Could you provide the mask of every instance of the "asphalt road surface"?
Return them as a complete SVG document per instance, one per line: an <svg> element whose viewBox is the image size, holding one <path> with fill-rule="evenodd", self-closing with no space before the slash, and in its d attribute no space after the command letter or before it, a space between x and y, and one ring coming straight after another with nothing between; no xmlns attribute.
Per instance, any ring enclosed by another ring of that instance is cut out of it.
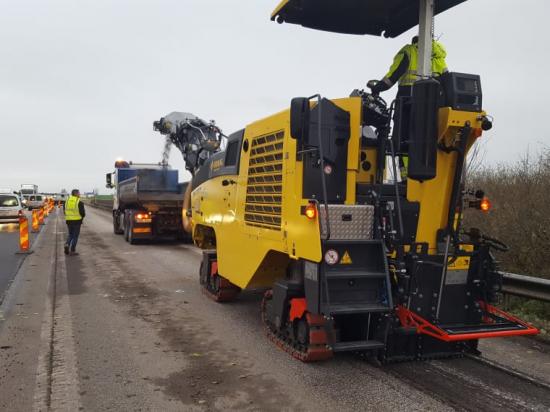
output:
<svg viewBox="0 0 550 412"><path fill-rule="evenodd" d="M166 411L444 411L448 410L489 411L550 410L550 346L527 338L485 343L481 346L488 355L486 362L471 358L402 363L377 367L352 354L338 355L330 361L312 364L299 363L273 345L264 335L259 315L260 293L244 292L236 302L216 304L201 293L198 283L199 251L190 245L173 243L130 245L114 234L109 213L88 208L78 248L80 256L65 256L62 252L64 225L60 215L57 223L52 219L39 243L39 250L25 261L9 294L12 305L0 330L0 410ZM43 277L45 268L52 273Z"/></svg>
<svg viewBox="0 0 550 412"><path fill-rule="evenodd" d="M0 223L0 303L1 303L4 295L9 286L14 279L15 275L26 255L22 254L16 254L19 250L19 223ZM34 243L36 236L34 233L29 233L31 245ZM30 232L31 217L31 213L26 212L26 214L29 219L29 230Z"/></svg>

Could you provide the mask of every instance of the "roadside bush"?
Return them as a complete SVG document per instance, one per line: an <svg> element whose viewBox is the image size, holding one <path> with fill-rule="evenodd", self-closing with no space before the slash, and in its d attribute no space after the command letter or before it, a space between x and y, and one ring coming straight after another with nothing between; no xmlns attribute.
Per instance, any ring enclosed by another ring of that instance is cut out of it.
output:
<svg viewBox="0 0 550 412"><path fill-rule="evenodd" d="M480 168L469 175L467 187L483 189L492 203L492 209L486 213L471 209L465 211L464 228L477 227L486 235L496 238L509 246L510 250L506 253L497 252L496 256L500 263L500 270L550 278L550 255L547 250L550 245L550 214L547 209L550 204L550 150L545 150L534 159L526 155L514 164Z"/></svg>
<svg viewBox="0 0 550 412"><path fill-rule="evenodd" d="M472 209L466 209L464 217L464 228L477 227L486 235L498 239L510 247L507 253L495 252L495 257L499 260L499 270L515 273L550 278L550 255L547 250L550 245L550 214L547 209L550 204L550 150L545 150L533 158L526 155L512 165L499 165L495 167L478 167L468 176L467 187L484 190L492 205L492 209L486 213ZM549 338L550 324L550 303L536 301L510 296L504 303L505 308L523 319L532 323L541 329L542 336Z"/></svg>

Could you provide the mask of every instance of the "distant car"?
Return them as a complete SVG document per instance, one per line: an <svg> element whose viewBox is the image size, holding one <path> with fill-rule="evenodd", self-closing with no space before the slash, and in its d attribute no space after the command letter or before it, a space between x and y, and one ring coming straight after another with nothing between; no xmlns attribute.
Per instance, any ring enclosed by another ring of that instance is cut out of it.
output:
<svg viewBox="0 0 550 412"><path fill-rule="evenodd" d="M14 194L0 194L0 223L7 222L18 222L19 217L23 215L23 207L19 197Z"/></svg>
<svg viewBox="0 0 550 412"><path fill-rule="evenodd" d="M29 210L36 209L43 207L45 202L45 196L37 194L35 195L29 195L27 201L26 206Z"/></svg>

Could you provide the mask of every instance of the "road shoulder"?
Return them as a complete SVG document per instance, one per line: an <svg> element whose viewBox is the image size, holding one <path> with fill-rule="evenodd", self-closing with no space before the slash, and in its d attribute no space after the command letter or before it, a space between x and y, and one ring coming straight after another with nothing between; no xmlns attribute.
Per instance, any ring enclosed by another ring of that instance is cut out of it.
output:
<svg viewBox="0 0 550 412"><path fill-rule="evenodd" d="M34 253L27 257L19 269L14 281L7 293L2 306L3 314L0 323L0 409L14 411L28 411L33 409L35 388L39 355L42 346L43 332L44 326L48 327L48 301L51 295L51 282L54 269L54 259L56 230L55 223L55 215L52 214L33 248Z"/></svg>

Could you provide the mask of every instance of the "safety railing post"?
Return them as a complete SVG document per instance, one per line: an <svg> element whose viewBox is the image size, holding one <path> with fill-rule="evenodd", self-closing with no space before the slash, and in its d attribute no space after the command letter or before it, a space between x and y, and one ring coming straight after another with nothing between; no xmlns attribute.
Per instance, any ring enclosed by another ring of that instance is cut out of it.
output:
<svg viewBox="0 0 550 412"><path fill-rule="evenodd" d="M39 220L38 213L36 209L33 209L32 212L32 232L35 233L39 231Z"/></svg>
<svg viewBox="0 0 550 412"><path fill-rule="evenodd" d="M28 229L28 218L23 215L19 217L19 249L18 254L24 254L33 253L30 250L29 227Z"/></svg>
<svg viewBox="0 0 550 412"><path fill-rule="evenodd" d="M39 225L43 225L45 224L44 219L44 212L43 208L39 208L38 211L38 213Z"/></svg>

